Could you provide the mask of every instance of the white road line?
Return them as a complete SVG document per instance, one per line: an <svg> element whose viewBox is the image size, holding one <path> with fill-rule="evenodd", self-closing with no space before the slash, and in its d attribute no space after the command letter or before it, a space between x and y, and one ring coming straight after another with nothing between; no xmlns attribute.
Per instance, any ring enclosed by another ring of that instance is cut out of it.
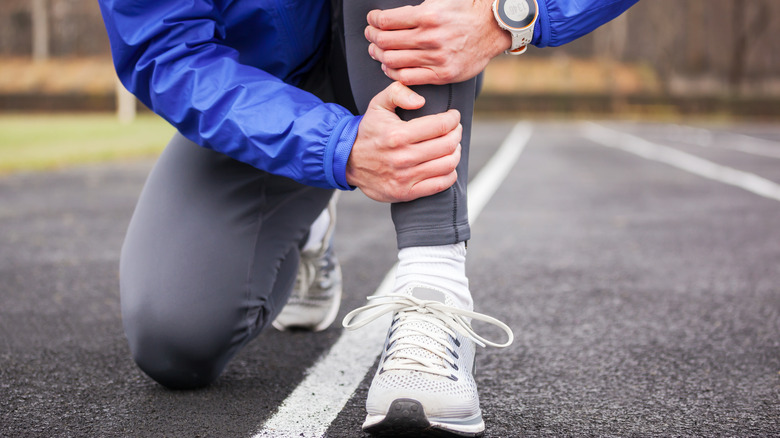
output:
<svg viewBox="0 0 780 438"><path fill-rule="evenodd" d="M780 145L774 142L742 134L730 134L727 138L735 143L730 143L721 147L755 155L772 158L780 158Z"/></svg>
<svg viewBox="0 0 780 438"><path fill-rule="evenodd" d="M667 146L659 145L635 136L603 127L594 123L585 123L582 132L584 137L599 144L632 153L646 159L664 163L703 177L727 184L735 186L764 197L780 201L780 185L754 174L727 167L675 149Z"/></svg>
<svg viewBox="0 0 780 438"><path fill-rule="evenodd" d="M676 141L701 147L731 150L737 151L748 154L771 158L780 158L780 144L773 141L737 133L716 133L721 140L715 143L715 132L702 128L680 125L670 125L674 130L670 138Z"/></svg>
<svg viewBox="0 0 780 438"><path fill-rule="evenodd" d="M520 156L532 133L531 124L523 123L518 123L506 138L500 148L478 174L468 184L468 210L470 223L475 222L480 213L495 191L508 174Z"/></svg>
<svg viewBox="0 0 780 438"><path fill-rule="evenodd" d="M323 436L332 422L341 411L376 360L390 322L390 315L357 331L345 331L327 354L320 358L306 373L306 377L281 405L275 415L266 422L254 438L318 438ZM532 131L530 124L521 123L516 125L496 153L469 184L469 220L473 222L516 162L529 139ZM386 275L375 294L389 293L393 285L395 265Z"/></svg>

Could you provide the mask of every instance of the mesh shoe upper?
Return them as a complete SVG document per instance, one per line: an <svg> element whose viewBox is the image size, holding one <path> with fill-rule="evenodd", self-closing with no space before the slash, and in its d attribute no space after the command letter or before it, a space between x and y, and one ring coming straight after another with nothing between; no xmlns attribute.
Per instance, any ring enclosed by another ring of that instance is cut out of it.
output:
<svg viewBox="0 0 780 438"><path fill-rule="evenodd" d="M281 330L294 327L316 331L324 330L333 322L339 309L342 292L342 277L340 265L334 253L332 237L335 226L336 210L335 211L336 196L335 194L328 207L330 222L319 247L311 250L306 250L301 252L297 276L292 293L281 313L277 317L272 324L276 329Z"/></svg>

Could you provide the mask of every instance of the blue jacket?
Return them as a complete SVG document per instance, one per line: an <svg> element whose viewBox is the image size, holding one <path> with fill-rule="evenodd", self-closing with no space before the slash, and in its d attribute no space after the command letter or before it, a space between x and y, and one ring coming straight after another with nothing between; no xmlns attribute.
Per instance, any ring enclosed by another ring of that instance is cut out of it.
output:
<svg viewBox="0 0 780 438"><path fill-rule="evenodd" d="M345 176L346 164L361 119L337 104L327 103L295 87L324 52L330 25L330 0L99 0L111 45L115 67L122 83L147 106L168 121L190 140L260 169L318 187L350 189ZM639 0L538 0L540 12L533 43L539 47L561 45L584 35L623 12Z"/></svg>

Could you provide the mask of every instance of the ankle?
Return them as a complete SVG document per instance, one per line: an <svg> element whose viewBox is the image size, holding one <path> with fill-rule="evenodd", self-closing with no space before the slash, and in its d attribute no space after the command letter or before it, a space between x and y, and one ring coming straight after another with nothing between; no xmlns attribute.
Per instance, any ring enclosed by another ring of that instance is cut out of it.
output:
<svg viewBox="0 0 780 438"><path fill-rule="evenodd" d="M411 247L400 249L398 256L399 260L394 290L398 292L402 291L412 284L427 286L444 291L449 294L458 307L469 309L473 309L473 301L469 289L468 279L465 272L465 258L466 254L465 243L461 242L449 245Z"/></svg>

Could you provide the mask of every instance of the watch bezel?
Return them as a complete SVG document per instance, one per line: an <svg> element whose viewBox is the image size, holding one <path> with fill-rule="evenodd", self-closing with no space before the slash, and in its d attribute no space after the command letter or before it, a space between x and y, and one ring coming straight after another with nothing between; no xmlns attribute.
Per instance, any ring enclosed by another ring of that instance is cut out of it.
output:
<svg viewBox="0 0 780 438"><path fill-rule="evenodd" d="M538 16L538 6L536 0L519 0L526 2L529 8L529 12L526 18L521 21L516 21L509 18L504 11L504 4L509 0L496 0L495 13L498 19L508 30L519 31L530 28L534 24Z"/></svg>

